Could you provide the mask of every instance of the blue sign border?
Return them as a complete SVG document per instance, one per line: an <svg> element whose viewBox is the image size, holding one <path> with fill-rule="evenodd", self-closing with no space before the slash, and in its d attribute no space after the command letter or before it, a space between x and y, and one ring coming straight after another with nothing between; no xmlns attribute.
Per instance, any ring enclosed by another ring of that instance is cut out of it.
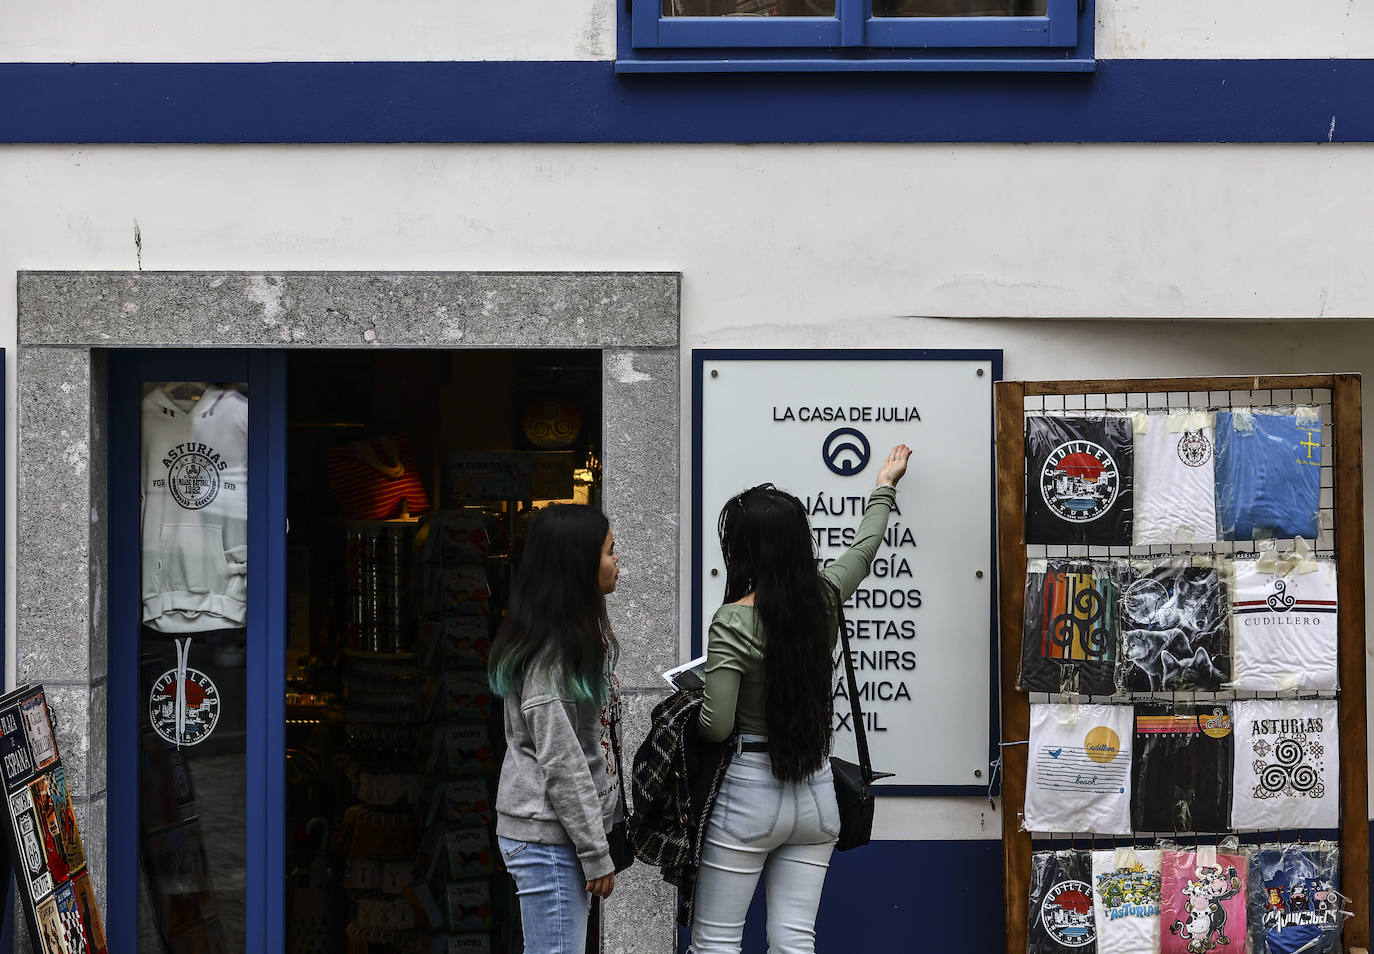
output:
<svg viewBox="0 0 1374 954"><path fill-rule="evenodd" d="M703 411L703 378L705 361L768 361L787 360L884 361L905 360L988 361L991 365L990 395L994 383L1003 379L1003 353L1001 349L968 350L946 349L692 349L692 452L691 601L691 658L701 655L703 624L703 583L700 572L704 548L702 531L703 503L702 451L704 430ZM1000 723L1000 700L998 618L998 584L996 550L996 498L993 492L988 555L989 593L989 720L988 771L991 779L991 764L999 757ZM997 778L989 785L873 785L876 795L901 796L992 796L1001 792ZM988 476L989 488L995 488L996 470L995 455ZM990 402L989 415L995 414Z"/></svg>

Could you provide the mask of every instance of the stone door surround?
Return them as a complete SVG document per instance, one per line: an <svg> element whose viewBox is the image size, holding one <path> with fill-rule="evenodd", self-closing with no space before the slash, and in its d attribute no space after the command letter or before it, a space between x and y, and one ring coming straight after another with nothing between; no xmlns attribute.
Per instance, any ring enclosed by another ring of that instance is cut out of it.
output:
<svg viewBox="0 0 1374 954"><path fill-rule="evenodd" d="M664 695L659 673L678 662L680 274L668 272L222 272L26 271L18 274L16 648L18 682L44 682L56 715L58 735L94 882L104 910L106 855L108 396L104 351L127 348L434 348L455 349L584 348L603 350L604 499L625 563L619 588L609 607L623 651L619 671L627 699L626 745L633 753L653 705ZM604 951L673 951L673 897L652 870L640 865L628 873L604 910Z"/></svg>

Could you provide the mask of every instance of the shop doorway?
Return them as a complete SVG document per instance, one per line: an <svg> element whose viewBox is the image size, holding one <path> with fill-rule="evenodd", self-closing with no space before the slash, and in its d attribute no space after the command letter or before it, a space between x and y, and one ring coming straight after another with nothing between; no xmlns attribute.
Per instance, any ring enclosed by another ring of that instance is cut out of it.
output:
<svg viewBox="0 0 1374 954"><path fill-rule="evenodd" d="M287 635L285 651L285 951L289 954L388 954L418 950L490 954L518 954L522 949L518 904L496 850L494 804L504 742L500 703L487 691L485 657L508 600L512 568L519 562L526 519L533 510L555 500L601 503L601 351L300 351L287 356Z"/></svg>

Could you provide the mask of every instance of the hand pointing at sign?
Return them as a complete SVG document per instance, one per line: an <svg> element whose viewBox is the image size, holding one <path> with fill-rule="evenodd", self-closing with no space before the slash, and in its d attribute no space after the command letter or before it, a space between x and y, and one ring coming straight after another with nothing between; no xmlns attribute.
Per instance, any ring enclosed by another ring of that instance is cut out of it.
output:
<svg viewBox="0 0 1374 954"><path fill-rule="evenodd" d="M898 444L890 453L877 475L877 485L895 487L905 473L911 450L906 444Z"/></svg>

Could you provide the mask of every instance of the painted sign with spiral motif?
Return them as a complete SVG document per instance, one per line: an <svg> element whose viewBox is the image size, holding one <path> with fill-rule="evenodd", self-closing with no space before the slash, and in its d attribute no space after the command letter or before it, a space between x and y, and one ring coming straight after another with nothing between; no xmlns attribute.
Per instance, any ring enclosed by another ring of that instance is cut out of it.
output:
<svg viewBox="0 0 1374 954"><path fill-rule="evenodd" d="M567 448L574 442L580 433L582 423L580 411L570 402L560 399L542 399L534 402L527 407L522 418L522 428L525 436L535 448L553 450Z"/></svg>

